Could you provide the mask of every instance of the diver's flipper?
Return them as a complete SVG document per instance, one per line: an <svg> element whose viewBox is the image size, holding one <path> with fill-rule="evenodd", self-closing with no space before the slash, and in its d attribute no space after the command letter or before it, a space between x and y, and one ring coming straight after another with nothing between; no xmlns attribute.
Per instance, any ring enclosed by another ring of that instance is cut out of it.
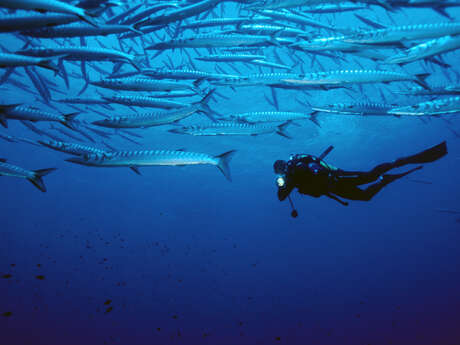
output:
<svg viewBox="0 0 460 345"><path fill-rule="evenodd" d="M397 164L399 161L404 164L420 164L432 162L436 161L444 156L448 153L447 148L446 141L432 147L417 154L404 158L397 160Z"/></svg>
<svg viewBox="0 0 460 345"><path fill-rule="evenodd" d="M320 160L322 160L333 150L334 146L333 147L332 145L328 147L319 157Z"/></svg>
<svg viewBox="0 0 460 345"><path fill-rule="evenodd" d="M385 185L386 185L411 173L415 171L419 170L423 168L423 166L418 166L414 168L407 171L403 173L397 174L388 174L382 175L381 179L379 183Z"/></svg>

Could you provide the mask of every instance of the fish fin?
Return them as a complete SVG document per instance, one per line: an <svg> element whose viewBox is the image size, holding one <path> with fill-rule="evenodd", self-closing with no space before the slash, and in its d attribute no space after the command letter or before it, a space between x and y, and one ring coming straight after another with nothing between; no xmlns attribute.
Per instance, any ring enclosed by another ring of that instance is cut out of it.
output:
<svg viewBox="0 0 460 345"><path fill-rule="evenodd" d="M34 177L28 179L31 183L41 191L46 193L46 188L44 183L42 177L56 170L56 168L48 168L50 169L45 169L35 170L34 173Z"/></svg>
<svg viewBox="0 0 460 345"><path fill-rule="evenodd" d="M387 27L379 23L364 17L358 14L355 14L356 19L357 18L364 23L376 29L383 29Z"/></svg>
<svg viewBox="0 0 460 345"><path fill-rule="evenodd" d="M130 169L136 173L136 174L141 175L142 175L139 169L139 167L135 166L130 166Z"/></svg>
<svg viewBox="0 0 460 345"><path fill-rule="evenodd" d="M320 123L319 123L317 115L319 114L319 111L312 111L310 114L309 120L319 127L321 127Z"/></svg>
<svg viewBox="0 0 460 345"><path fill-rule="evenodd" d="M279 125L276 131L276 133L288 139L292 139L292 137L291 137L287 134L286 129L289 124L291 124L291 121L288 121L284 123L280 125Z"/></svg>
<svg viewBox="0 0 460 345"><path fill-rule="evenodd" d="M137 33L138 35L142 35L145 33L135 27L135 25L130 25L128 28L128 30L134 33Z"/></svg>
<svg viewBox="0 0 460 345"><path fill-rule="evenodd" d="M438 7L433 7L431 8L439 14L449 19L452 19L452 17L447 13L446 8L444 8L440 6Z"/></svg>
<svg viewBox="0 0 460 345"><path fill-rule="evenodd" d="M72 124L72 121L81 113L79 112L72 112L74 113L64 114L63 113L64 121L61 121L62 124L67 127L71 129L75 129L74 128Z"/></svg>
<svg viewBox="0 0 460 345"><path fill-rule="evenodd" d="M55 57L52 57L48 58L43 58L41 62L36 65L50 70L51 70L55 72L55 75L59 74L60 71L58 66L55 64L54 64L53 60L57 58Z"/></svg>
<svg viewBox="0 0 460 345"><path fill-rule="evenodd" d="M81 20L95 27L99 27L97 23L91 18L89 12L87 11L85 11L85 14L80 16L78 16Z"/></svg>
<svg viewBox="0 0 460 345"><path fill-rule="evenodd" d="M1 115L0 118L0 123L4 128L8 128L8 124L5 116Z"/></svg>
<svg viewBox="0 0 460 345"><path fill-rule="evenodd" d="M432 74L429 73L420 73L415 75L415 76L417 79L415 81L416 83L425 89L430 90L430 88L426 83L426 78Z"/></svg>
<svg viewBox="0 0 460 345"><path fill-rule="evenodd" d="M64 81L66 85L67 89L69 89L69 81L67 72L64 65L64 59L60 58L58 62L58 68L60 72L60 74L64 80Z"/></svg>
<svg viewBox="0 0 460 345"><path fill-rule="evenodd" d="M118 150L114 147L110 145L104 141L103 140L103 144L112 151L116 151Z"/></svg>
<svg viewBox="0 0 460 345"><path fill-rule="evenodd" d="M86 81L85 79L85 83L82 89L79 91L78 96L79 96L84 93L90 84L90 82L88 78Z"/></svg>
<svg viewBox="0 0 460 345"><path fill-rule="evenodd" d="M227 180L232 181L230 173L230 170L229 163L233 156L236 151L237 150L233 150L226 152L215 157L217 160L218 158L217 166L219 169L227 179Z"/></svg>
<svg viewBox="0 0 460 345"><path fill-rule="evenodd" d="M7 68L5 72L1 78L0 81L0 85L1 85L8 80L9 76L13 73L14 69L15 68Z"/></svg>

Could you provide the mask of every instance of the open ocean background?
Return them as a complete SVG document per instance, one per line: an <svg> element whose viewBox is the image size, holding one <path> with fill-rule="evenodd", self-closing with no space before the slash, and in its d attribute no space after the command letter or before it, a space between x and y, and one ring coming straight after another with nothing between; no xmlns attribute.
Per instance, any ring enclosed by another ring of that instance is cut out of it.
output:
<svg viewBox="0 0 460 345"><path fill-rule="evenodd" d="M293 140L276 135L222 137L196 137L169 133L170 125L131 131L144 137L140 140L144 149L179 149L216 155L232 149L238 150L230 164L233 180L230 184L214 166L141 168L142 177L125 168L92 168L65 163L66 154L27 144L0 141L0 157L28 169L59 168L44 179L48 192L40 193L27 180L0 177L0 274L12 274L10 279L0 279L0 313L11 312L11 317L0 316L0 345L109 344L221 344L341 344L407 344L460 345L460 214L442 212L460 211L459 198L460 141L453 131L460 131L458 114L424 120L404 117L324 115L319 115L320 128L308 120L287 128ZM347 208L326 197L316 199L292 193L299 217L292 220L288 202L278 202L272 165L276 159L288 159L291 153L319 154L331 144L335 147L325 160L342 169L364 170L382 162L422 150L447 139L449 155L384 188L371 202L352 202ZM404 105L424 100L420 97L396 95L391 90L402 90L413 83L371 84L353 90L308 91L277 90L281 111L308 111L295 98L318 105L367 99L382 102L380 91L393 103ZM263 98L271 94L267 87L217 88L228 100L217 97L209 105L222 114L275 110ZM428 9L405 9L388 15L383 9L374 7L356 12L386 25L446 22L446 18ZM451 70L418 61L402 68L411 74L428 71L430 86L459 82L459 51L444 55ZM6 83L1 86L1 104L22 103L50 111L37 96ZM398 66L383 66L349 54L346 61L336 62L327 57L318 56L324 70L361 68L399 70ZM62 79L43 69L36 70L58 85L59 92L51 91L53 99L76 96L84 81L71 77L68 91ZM333 15L313 16L326 23L354 27L365 27L351 12ZM36 140L41 138L13 119L8 129L0 128L1 133ZM178 50L168 51L150 61L152 67L162 67L168 55L180 66L183 58ZM1 34L0 44L14 52L25 44L12 34ZM109 143L119 149L139 150L139 146L115 136ZM237 15L236 4L222 3L215 12L229 17ZM205 116L196 114L184 120L184 124L208 123ZM89 108L78 118L90 121L102 119ZM110 47L119 47L116 35L98 39ZM128 107L116 105L110 115L133 113ZM321 71L306 54L305 71ZM198 69L213 72L214 63L196 62ZM16 78L35 90L21 68ZM64 114L74 111L63 103L52 103ZM97 97L96 87L91 85L82 97ZM81 73L79 65L66 63L67 72ZM238 65L242 73L257 73L258 68ZM88 67L91 81L102 78L92 67ZM447 10L456 21L460 19L460 8ZM123 42L139 50L138 38ZM289 50L282 48L279 55L288 63ZM113 63L93 63L110 72ZM57 45L53 40L42 39L41 45ZM51 125L38 123L37 127L47 131ZM263 49L270 57L273 47ZM88 37L88 45L97 42Z"/></svg>

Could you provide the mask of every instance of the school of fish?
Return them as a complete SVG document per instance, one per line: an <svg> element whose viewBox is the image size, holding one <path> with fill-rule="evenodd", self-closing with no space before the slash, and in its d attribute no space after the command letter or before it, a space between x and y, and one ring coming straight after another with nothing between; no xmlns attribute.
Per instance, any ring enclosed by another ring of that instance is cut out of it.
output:
<svg viewBox="0 0 460 345"><path fill-rule="evenodd" d="M10 143L24 143L69 154L68 162L93 167L127 167L140 175L140 167L151 166L215 165L231 182L229 163L236 151L233 147L217 155L174 148L162 149L147 147L142 143L144 130L162 125L168 133L196 136L253 136L275 133L291 140L287 126L306 122L320 127L319 116L338 115L441 117L460 113L460 75L444 57L460 48L460 24L453 14L460 5L457 0L354 0L348 1L326 0L130 0L0 0L0 92L26 96L12 103L4 96L0 102L0 139ZM14 165L2 157L0 161L0 175L27 179L42 192L47 191L42 177L52 172L54 168L30 170ZM232 112L220 107L218 102L236 97L252 97L245 91L252 87L265 98L266 103L255 112L241 111ZM433 22L395 23L391 17L398 13L411 13L422 8L433 10ZM314 95L338 89L350 98L349 102L318 104ZM286 109L279 101L279 92L291 92L302 111ZM14 136L7 132L12 121L17 121L26 127L32 137ZM433 73L449 75L450 83L442 86L430 84ZM339 16L352 14L360 26L337 25ZM363 89L367 83L378 86L380 98L368 98ZM382 90L388 88L393 94L408 97L404 104L389 100ZM376 19L383 13L395 24L388 26ZM137 145L140 149L121 148L121 142ZM418 73L407 73L407 64L418 67ZM343 67L351 60L360 68ZM337 68L323 68L332 61Z"/></svg>

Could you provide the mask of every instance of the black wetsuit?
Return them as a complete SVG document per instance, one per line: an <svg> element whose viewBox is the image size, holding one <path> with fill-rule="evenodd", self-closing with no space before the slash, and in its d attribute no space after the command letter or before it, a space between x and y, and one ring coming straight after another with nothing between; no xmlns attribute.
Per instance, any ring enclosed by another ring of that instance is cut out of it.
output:
<svg viewBox="0 0 460 345"><path fill-rule="evenodd" d="M418 164L432 162L444 156L447 152L447 147L445 142L444 142L429 149L408 157L403 157L391 162L381 164L368 171L347 171L336 168L327 164L319 158L311 155L301 154L294 155L287 163L285 169L285 185L278 188L278 196L279 200L284 200L294 188L298 188L299 193L315 197L319 197L325 195L347 206L347 203L339 199L338 197L354 200L368 201L384 187L388 184L422 167L420 166L399 174L384 174L390 170L410 164ZM371 184L363 188L358 186L366 184Z"/></svg>

